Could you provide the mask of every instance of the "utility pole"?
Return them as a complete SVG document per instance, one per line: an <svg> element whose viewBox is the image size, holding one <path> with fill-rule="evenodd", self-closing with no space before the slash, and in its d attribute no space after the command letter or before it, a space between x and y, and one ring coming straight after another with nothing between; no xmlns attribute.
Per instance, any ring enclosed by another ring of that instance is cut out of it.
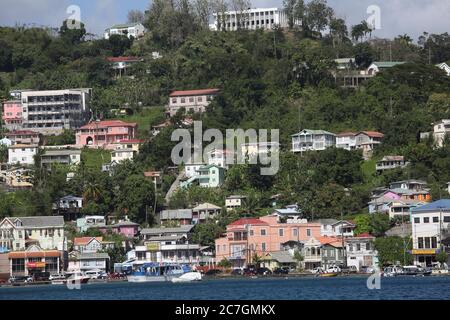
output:
<svg viewBox="0 0 450 320"><path fill-rule="evenodd" d="M341 236L342 246L343 262L343 266L346 267L347 265L346 256L346 252L344 240L343 231L343 222L344 224L343 215L343 210L341 210Z"/></svg>

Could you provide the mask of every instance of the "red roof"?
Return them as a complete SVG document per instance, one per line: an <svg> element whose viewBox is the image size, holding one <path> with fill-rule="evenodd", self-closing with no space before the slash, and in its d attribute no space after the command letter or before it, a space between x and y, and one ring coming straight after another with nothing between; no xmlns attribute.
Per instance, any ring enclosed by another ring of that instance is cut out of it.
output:
<svg viewBox="0 0 450 320"><path fill-rule="evenodd" d="M141 61L142 59L137 57L131 56L127 56L125 57L107 57L106 59L110 62L134 62Z"/></svg>
<svg viewBox="0 0 450 320"><path fill-rule="evenodd" d="M161 171L151 171L149 172L144 172L144 176L147 177L160 177L161 175Z"/></svg>
<svg viewBox="0 0 450 320"><path fill-rule="evenodd" d="M269 224L263 221L258 218L242 218L229 224L229 226L234 226L251 225L267 225Z"/></svg>
<svg viewBox="0 0 450 320"><path fill-rule="evenodd" d="M85 245L89 243L94 237L77 237L79 238L74 238L74 245L78 246L81 245ZM95 239L100 242L102 242L103 238L101 237L95 237Z"/></svg>
<svg viewBox="0 0 450 320"><path fill-rule="evenodd" d="M358 133L363 133L370 137L376 137L383 138L384 136L385 135L379 132L373 131L363 131Z"/></svg>
<svg viewBox="0 0 450 320"><path fill-rule="evenodd" d="M81 127L80 129L96 129L97 127L101 128L108 127L136 127L138 123L130 123L124 122L120 120L108 120L104 121L98 121L100 122L93 121L88 124Z"/></svg>
<svg viewBox="0 0 450 320"><path fill-rule="evenodd" d="M337 137L353 136L356 136L356 133L354 132L343 132L338 134L337 133Z"/></svg>
<svg viewBox="0 0 450 320"><path fill-rule="evenodd" d="M196 90L178 91L173 91L170 95L170 97L181 96L187 96L202 95L215 94L219 92L221 90L212 88L213 89L202 89Z"/></svg>
<svg viewBox="0 0 450 320"><path fill-rule="evenodd" d="M374 238L374 236L373 236L368 233L363 233L353 238Z"/></svg>
<svg viewBox="0 0 450 320"><path fill-rule="evenodd" d="M24 130L20 131L13 131L6 134L6 136L23 135L39 135L39 133L29 130Z"/></svg>

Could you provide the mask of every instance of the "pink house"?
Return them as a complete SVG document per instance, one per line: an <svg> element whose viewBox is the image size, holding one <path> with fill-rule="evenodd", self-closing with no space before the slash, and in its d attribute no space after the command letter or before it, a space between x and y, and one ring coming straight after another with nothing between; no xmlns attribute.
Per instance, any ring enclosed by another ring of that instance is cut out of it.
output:
<svg viewBox="0 0 450 320"><path fill-rule="evenodd" d="M216 239L215 243L216 251L216 263L225 258L232 262L234 267L243 267L248 264L252 264L252 258L255 253L260 257L268 253L283 250L284 244L290 241L301 242L307 241L313 237L320 237L320 231L321 227L320 223L306 223L302 222L296 223L280 223L277 216L273 215L269 215L261 218L242 218L228 225L226 233L223 237Z"/></svg>
<svg viewBox="0 0 450 320"><path fill-rule="evenodd" d="M76 130L76 144L84 146L97 146L105 148L113 148L111 144L125 140L134 140L137 132L137 123L129 123L118 120L109 120L105 121L94 121Z"/></svg>
<svg viewBox="0 0 450 320"><path fill-rule="evenodd" d="M4 122L7 129L10 130L16 130L21 129L22 123L22 105L20 101L19 101L13 100L15 101L7 101L3 103L3 111L2 118Z"/></svg>
<svg viewBox="0 0 450 320"><path fill-rule="evenodd" d="M115 233L120 234L128 238L131 238L137 235L139 227L139 224L129 221L122 221L112 225L103 226L98 228L103 234L107 233L108 229L112 229L110 230Z"/></svg>

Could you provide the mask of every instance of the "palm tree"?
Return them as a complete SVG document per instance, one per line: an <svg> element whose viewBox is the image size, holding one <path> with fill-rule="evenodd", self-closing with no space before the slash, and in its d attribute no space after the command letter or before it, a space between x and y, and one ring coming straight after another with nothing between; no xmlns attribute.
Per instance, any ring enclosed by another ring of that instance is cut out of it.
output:
<svg viewBox="0 0 450 320"><path fill-rule="evenodd" d="M92 182L88 182L83 193L83 196L85 203L92 201L98 201L101 197L101 190L100 186L96 183Z"/></svg>

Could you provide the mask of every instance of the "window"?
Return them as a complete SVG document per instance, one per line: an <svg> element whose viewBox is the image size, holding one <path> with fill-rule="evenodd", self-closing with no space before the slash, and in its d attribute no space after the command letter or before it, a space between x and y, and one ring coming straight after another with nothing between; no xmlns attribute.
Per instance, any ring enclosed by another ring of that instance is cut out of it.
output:
<svg viewBox="0 0 450 320"><path fill-rule="evenodd" d="M429 223L429 217L424 217L423 219L423 223Z"/></svg>
<svg viewBox="0 0 450 320"><path fill-rule="evenodd" d="M292 233L294 237L298 237L298 229L292 229Z"/></svg>
<svg viewBox="0 0 450 320"><path fill-rule="evenodd" d="M423 249L424 247L424 239L423 237L419 237L418 240L418 247L419 249Z"/></svg>
<svg viewBox="0 0 450 320"><path fill-rule="evenodd" d="M425 248L428 249L429 249L431 244L430 241L430 237L425 237Z"/></svg>
<svg viewBox="0 0 450 320"><path fill-rule="evenodd" d="M198 99L198 102L202 102L203 98L202 97L198 97L197 101Z"/></svg>
<svg viewBox="0 0 450 320"><path fill-rule="evenodd" d="M444 222L450 223L450 216L444 216Z"/></svg>
<svg viewBox="0 0 450 320"><path fill-rule="evenodd" d="M311 229L307 229L306 232L307 230L307 236L310 237L311 235Z"/></svg>
<svg viewBox="0 0 450 320"><path fill-rule="evenodd" d="M21 258L22 259L12 259L12 271L15 272L21 272L25 271L25 259Z"/></svg>
<svg viewBox="0 0 450 320"><path fill-rule="evenodd" d="M190 103L193 103L194 102L194 98L192 97L190 97L189 100Z"/></svg>
<svg viewBox="0 0 450 320"><path fill-rule="evenodd" d="M356 251L361 251L361 244L357 243L359 244L356 244Z"/></svg>
<svg viewBox="0 0 450 320"><path fill-rule="evenodd" d="M435 237L431 237L431 247L433 248L437 248L437 238Z"/></svg>
<svg viewBox="0 0 450 320"><path fill-rule="evenodd" d="M282 237L284 236L284 229L279 229L279 236Z"/></svg>
<svg viewBox="0 0 450 320"><path fill-rule="evenodd" d="M181 103L185 103L185 98L181 98Z"/></svg>
<svg viewBox="0 0 450 320"><path fill-rule="evenodd" d="M366 250L369 251L371 250L370 245L370 243L366 243Z"/></svg>
<svg viewBox="0 0 450 320"><path fill-rule="evenodd" d="M250 236L253 236L254 235L254 231L252 230L250 230Z"/></svg>
<svg viewBox="0 0 450 320"><path fill-rule="evenodd" d="M414 218L414 223L416 224L420 223L420 218Z"/></svg>
<svg viewBox="0 0 450 320"><path fill-rule="evenodd" d="M348 251L351 252L353 251L353 246L354 245L350 244L348 246Z"/></svg>
<svg viewBox="0 0 450 320"><path fill-rule="evenodd" d="M439 217L433 217L433 223L435 223L439 222Z"/></svg>
<svg viewBox="0 0 450 320"><path fill-rule="evenodd" d="M263 242L261 245L262 251L266 251L266 243Z"/></svg>
<svg viewBox="0 0 450 320"><path fill-rule="evenodd" d="M261 229L261 230L260 234L261 232L261 236L265 236L266 234L266 229Z"/></svg>

